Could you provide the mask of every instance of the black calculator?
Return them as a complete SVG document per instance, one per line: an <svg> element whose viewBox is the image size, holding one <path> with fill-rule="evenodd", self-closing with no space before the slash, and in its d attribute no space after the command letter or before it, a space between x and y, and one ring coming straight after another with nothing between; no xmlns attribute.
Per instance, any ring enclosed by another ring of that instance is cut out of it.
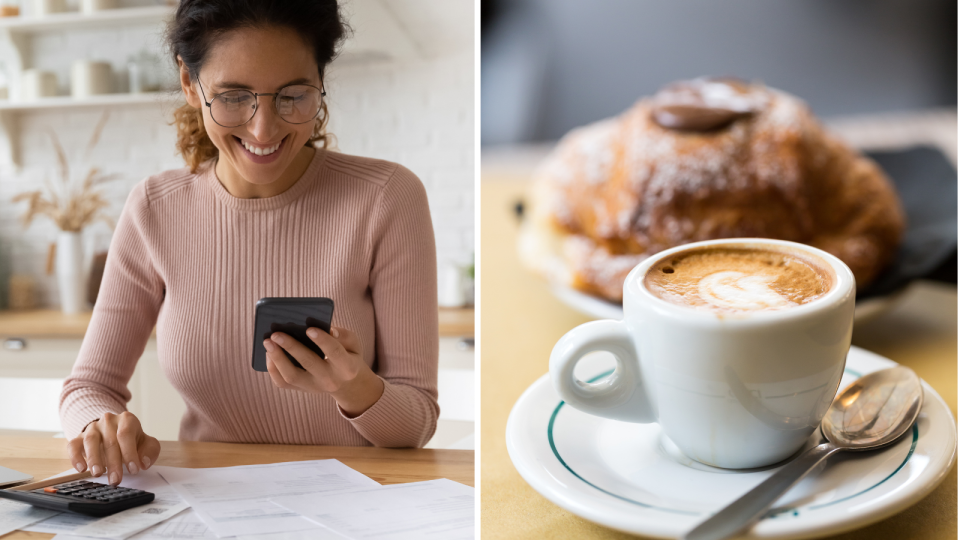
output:
<svg viewBox="0 0 960 540"><path fill-rule="evenodd" d="M99 517L106 516L131 508L152 502L156 495L146 491L117 486L116 487L84 480L77 480L31 490L0 490L0 498L15 500L51 510L71 512Z"/></svg>

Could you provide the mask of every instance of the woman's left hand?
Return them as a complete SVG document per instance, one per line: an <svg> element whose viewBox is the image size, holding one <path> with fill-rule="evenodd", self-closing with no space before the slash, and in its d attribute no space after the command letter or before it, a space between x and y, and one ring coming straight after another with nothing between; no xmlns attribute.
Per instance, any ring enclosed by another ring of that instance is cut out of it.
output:
<svg viewBox="0 0 960 540"><path fill-rule="evenodd" d="M327 358L322 358L294 338L282 332L275 332L264 343L267 353L267 368L273 382L279 388L315 393L329 393L347 416L354 417L360 415L380 399L383 391L383 382L366 364L363 359L361 342L356 334L343 328L331 327L330 335L319 328L309 328L307 332L309 338L321 348ZM285 350L302 365L304 369L297 368L282 351Z"/></svg>

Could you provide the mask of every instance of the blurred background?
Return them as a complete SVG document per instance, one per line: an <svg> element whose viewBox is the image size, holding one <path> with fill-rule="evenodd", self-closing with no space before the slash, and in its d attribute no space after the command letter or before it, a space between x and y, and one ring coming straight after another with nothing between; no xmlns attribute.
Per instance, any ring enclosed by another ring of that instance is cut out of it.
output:
<svg viewBox="0 0 960 540"><path fill-rule="evenodd" d="M163 25L176 10L176 1L124 0L0 0L0 181L0 433L59 433L57 410L60 387L75 360L95 298L113 228L104 221L87 222L78 233L63 233L54 221L41 215L25 228L21 222L28 204L12 201L18 194L50 188L62 190L57 145L61 148L72 185L76 188L93 168L112 180L93 186L105 205L101 212L115 223L132 186L151 174L185 165L176 153L172 111L182 103L174 63L162 46ZM338 151L399 162L417 174L427 189L436 235L440 281L442 351L440 383L441 425L431 446L473 446L472 270L474 246L474 3L469 0L352 0L341 5L353 32L325 77L331 118L328 130L336 136ZM161 439L176 439L183 404L158 369L155 343L152 338L130 384L134 398L128 407L139 415L147 432Z"/></svg>
<svg viewBox="0 0 960 540"><path fill-rule="evenodd" d="M874 295L859 295L852 344L912 368L942 396L957 417L957 3L952 0L793 0L785 3L750 0L481 0L481 247L482 401L481 516L485 536L518 538L622 538L626 537L554 505L519 476L507 451L506 421L522 393L545 380L552 348L567 331L590 320L623 317L620 304L549 283L520 264L518 239L534 170L569 130L617 115L670 82L710 75L756 80L801 98L833 133L875 160L893 181L908 215L906 238L883 288ZM949 538L956 537L956 464L944 482L911 510L835 538L869 540L904 537ZM591 472L615 468L614 463L589 463ZM625 482L645 465L621 472Z"/></svg>
<svg viewBox="0 0 960 540"><path fill-rule="evenodd" d="M645 0L482 0L482 145L555 140L574 127L621 113L643 95L651 95L668 82L706 75L729 75L762 82L803 98L817 115L825 118L874 112L919 110L957 106L957 3L949 0L857 0L838 2L827 0L799 0L788 2L678 0L669 2Z"/></svg>

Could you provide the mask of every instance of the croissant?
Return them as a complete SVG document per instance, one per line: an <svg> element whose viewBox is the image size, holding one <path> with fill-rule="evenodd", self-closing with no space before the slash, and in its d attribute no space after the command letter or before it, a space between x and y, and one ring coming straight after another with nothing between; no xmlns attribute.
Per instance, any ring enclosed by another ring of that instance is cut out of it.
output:
<svg viewBox="0 0 960 540"><path fill-rule="evenodd" d="M695 241L734 237L764 237L806 243L836 255L852 269L860 291L871 283L896 254L904 229L904 213L890 181L876 164L826 132L801 99L760 84L728 79L703 78L671 84L652 97L643 99L619 116L573 130L564 137L536 171L529 200L529 216L521 233L520 252L524 265L547 276L551 281L617 302L622 300L622 286L628 272L645 258L667 248Z"/></svg>

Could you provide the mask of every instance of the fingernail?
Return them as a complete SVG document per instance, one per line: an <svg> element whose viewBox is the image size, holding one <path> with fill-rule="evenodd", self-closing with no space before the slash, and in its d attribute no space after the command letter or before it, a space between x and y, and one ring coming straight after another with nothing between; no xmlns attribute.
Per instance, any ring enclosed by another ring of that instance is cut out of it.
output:
<svg viewBox="0 0 960 540"><path fill-rule="evenodd" d="M118 474L116 473L111 473L109 476L109 480L110 484L114 484L115 485L119 483Z"/></svg>
<svg viewBox="0 0 960 540"><path fill-rule="evenodd" d="M149 457L143 457L142 460L144 468L149 468L151 461Z"/></svg>
<svg viewBox="0 0 960 540"><path fill-rule="evenodd" d="M103 472L100 466L95 464L92 468L91 472L94 477L99 477L102 473Z"/></svg>
<svg viewBox="0 0 960 540"><path fill-rule="evenodd" d="M335 328L331 328L331 335L336 338L340 337L339 336L339 331Z"/></svg>
<svg viewBox="0 0 960 540"><path fill-rule="evenodd" d="M312 338L316 338L319 334L317 330L313 328L309 328L311 329L307 330L307 335Z"/></svg>
<svg viewBox="0 0 960 540"><path fill-rule="evenodd" d="M264 345L267 351L272 352L276 349L276 346L270 340L266 340L268 341L265 341Z"/></svg>
<svg viewBox="0 0 960 540"><path fill-rule="evenodd" d="M128 470L129 470L131 474L136 474L140 471L139 470L135 462L131 461L128 465Z"/></svg>
<svg viewBox="0 0 960 540"><path fill-rule="evenodd" d="M75 464L75 467L78 472L83 472L85 468L84 464L83 464L79 462Z"/></svg>
<svg viewBox="0 0 960 540"><path fill-rule="evenodd" d="M274 335L272 338L273 340L279 344L283 344L284 342L284 337L279 335Z"/></svg>

